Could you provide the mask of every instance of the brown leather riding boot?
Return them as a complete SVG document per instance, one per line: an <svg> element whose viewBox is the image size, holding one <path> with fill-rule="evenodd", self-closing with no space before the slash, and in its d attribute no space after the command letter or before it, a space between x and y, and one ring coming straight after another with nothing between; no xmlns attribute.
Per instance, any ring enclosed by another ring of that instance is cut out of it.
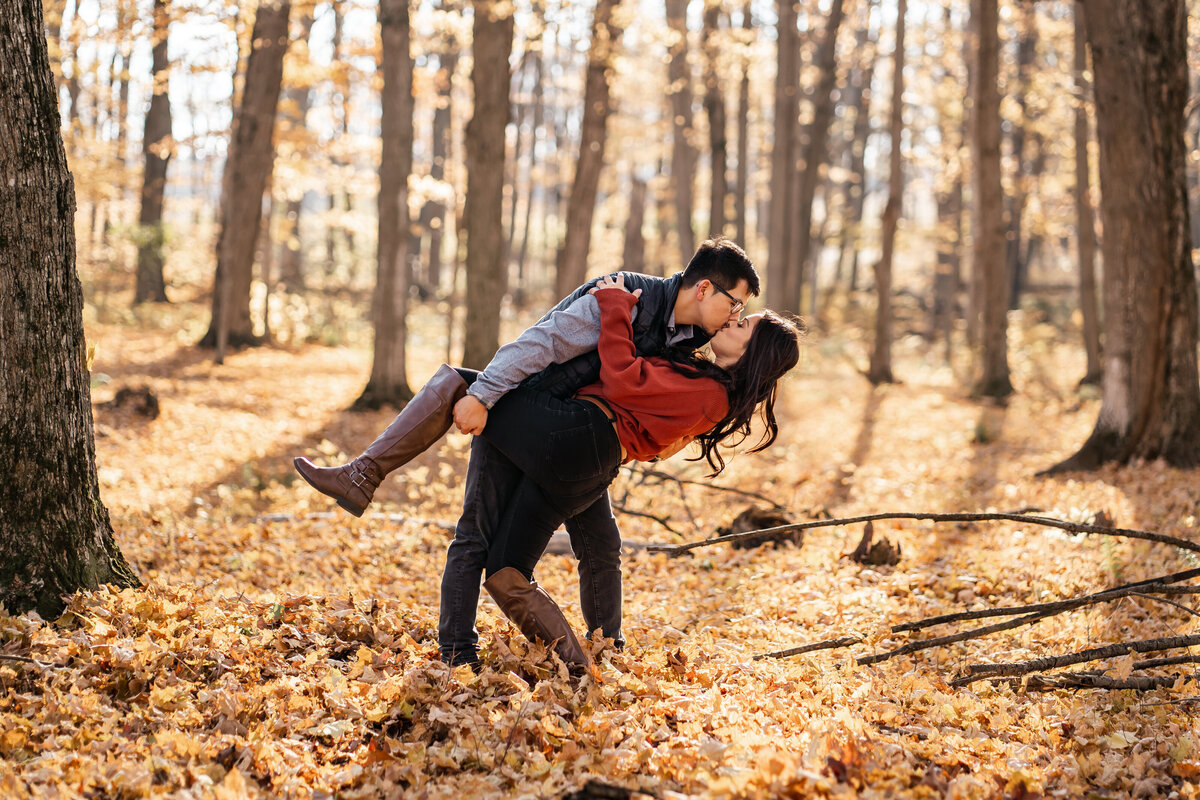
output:
<svg viewBox="0 0 1200 800"><path fill-rule="evenodd" d="M317 490L337 500L337 504L353 515L361 517L384 477L427 449L447 431L451 424L454 404L465 394L467 385L458 372L448 365L442 365L431 379L423 386L372 444L358 457L347 464L336 467L318 467L304 457L294 459L295 468L304 479Z"/></svg>
<svg viewBox="0 0 1200 800"><path fill-rule="evenodd" d="M551 645L573 675L582 675L586 670L589 659L559 606L536 582L529 582L517 568L507 567L498 571L484 582L484 586L505 614L530 641L540 640Z"/></svg>

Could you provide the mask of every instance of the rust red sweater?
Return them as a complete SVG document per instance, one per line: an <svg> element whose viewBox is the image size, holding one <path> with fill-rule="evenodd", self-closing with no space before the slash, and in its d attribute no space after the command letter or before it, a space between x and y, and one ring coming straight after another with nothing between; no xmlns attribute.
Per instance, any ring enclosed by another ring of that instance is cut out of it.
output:
<svg viewBox="0 0 1200 800"><path fill-rule="evenodd" d="M728 413L729 406L725 388L711 378L684 376L662 358L637 356L632 339L631 310L638 300L632 293L615 289L605 289L595 293L601 312L601 329L598 346L601 363L600 380L579 390L578 394L599 396L607 402L616 416L616 431L629 460L648 460L660 454L680 439L707 432Z"/></svg>

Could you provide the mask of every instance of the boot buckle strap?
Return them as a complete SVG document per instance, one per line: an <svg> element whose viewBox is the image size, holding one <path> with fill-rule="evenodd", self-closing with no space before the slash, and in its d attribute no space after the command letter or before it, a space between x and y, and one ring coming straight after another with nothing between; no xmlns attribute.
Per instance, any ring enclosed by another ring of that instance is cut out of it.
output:
<svg viewBox="0 0 1200 800"><path fill-rule="evenodd" d="M366 474L359 470L355 469L350 476L350 481L355 487L362 488L370 485L370 480Z"/></svg>

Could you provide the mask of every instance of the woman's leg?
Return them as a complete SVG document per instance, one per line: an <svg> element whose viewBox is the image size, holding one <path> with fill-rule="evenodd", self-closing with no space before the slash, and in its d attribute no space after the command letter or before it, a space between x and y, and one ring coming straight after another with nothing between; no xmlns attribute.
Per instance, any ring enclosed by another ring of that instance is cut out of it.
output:
<svg viewBox="0 0 1200 800"><path fill-rule="evenodd" d="M318 467L305 458L296 458L293 463L300 475L317 490L335 499L339 506L356 516L361 516L372 500L374 492L386 475L402 466L434 444L451 427L453 406L479 374L472 370L456 369L444 364L405 406L388 426L362 454L345 465L327 468Z"/></svg>
<svg viewBox="0 0 1200 800"><path fill-rule="evenodd" d="M598 628L604 637L611 638L619 649L626 644L621 630L622 618L621 535L611 508L608 492L606 491L585 510L566 520L565 526L570 536L572 548L578 560L581 609L590 634Z"/></svg>

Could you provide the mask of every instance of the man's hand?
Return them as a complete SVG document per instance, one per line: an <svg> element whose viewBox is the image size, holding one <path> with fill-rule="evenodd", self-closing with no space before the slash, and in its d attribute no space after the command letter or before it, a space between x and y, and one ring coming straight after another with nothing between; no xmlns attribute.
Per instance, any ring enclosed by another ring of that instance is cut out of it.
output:
<svg viewBox="0 0 1200 800"><path fill-rule="evenodd" d="M482 402L472 395L466 393L455 405L453 411L453 421L461 433L477 435L483 432L488 416L488 409Z"/></svg>

